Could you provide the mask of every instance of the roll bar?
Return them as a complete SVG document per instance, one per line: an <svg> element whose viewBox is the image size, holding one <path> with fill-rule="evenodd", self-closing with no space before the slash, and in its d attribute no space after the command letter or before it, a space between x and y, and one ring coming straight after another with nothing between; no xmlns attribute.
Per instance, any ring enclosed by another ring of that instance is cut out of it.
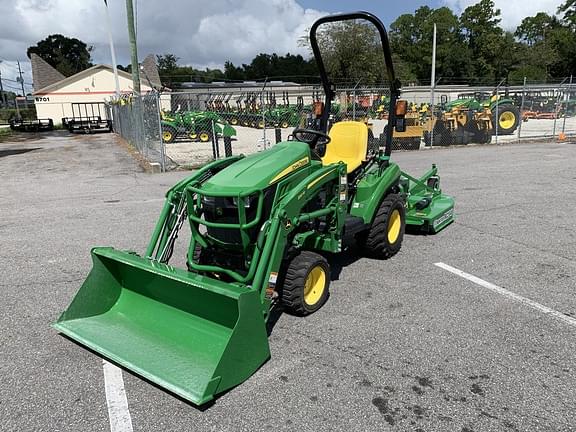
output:
<svg viewBox="0 0 576 432"><path fill-rule="evenodd" d="M310 41L315 59L318 67L323 88L326 95L326 99L324 109L320 119L320 128L323 132L327 132L327 125L331 106L331 102L335 95L335 87L328 77L318 44L316 35L318 27L323 24L337 22L360 19L365 20L373 24L379 32L383 50L385 67L390 85L391 96L390 101L387 133L386 136L385 155L389 156L391 152L393 131L395 123L395 108L396 102L400 94L401 83L395 76L390 46L386 30L380 19L371 13L363 11L356 12L330 15L319 19L313 24L310 30Z"/></svg>

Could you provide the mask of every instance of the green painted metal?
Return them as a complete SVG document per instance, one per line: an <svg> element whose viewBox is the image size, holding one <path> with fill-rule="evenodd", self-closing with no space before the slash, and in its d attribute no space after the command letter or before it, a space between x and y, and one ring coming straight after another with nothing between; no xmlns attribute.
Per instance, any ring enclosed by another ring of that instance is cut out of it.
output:
<svg viewBox="0 0 576 432"><path fill-rule="evenodd" d="M106 357L180 396L200 405L212 399L214 395L241 383L269 358L269 352L264 317L260 312L261 302L256 290L225 283L110 248L97 248L92 251L93 269L72 303L55 324L56 329Z"/></svg>
<svg viewBox="0 0 576 432"><path fill-rule="evenodd" d="M357 189L351 206L350 215L358 217L362 217L367 224L371 223L378 208L382 200L391 187L399 183L401 172L397 164L390 162L388 156L383 156L375 163L370 166L364 176L358 183ZM385 169L381 168L385 165Z"/></svg>
<svg viewBox="0 0 576 432"><path fill-rule="evenodd" d="M214 112L206 111L186 111L179 113L162 113L161 125L164 129L171 128L178 135L197 135L202 132L206 132L211 135L213 129L216 134L226 137L236 136L237 132L226 120Z"/></svg>
<svg viewBox="0 0 576 432"><path fill-rule="evenodd" d="M368 227L384 197L390 193L400 194L406 201L406 222L431 232L439 231L453 220L453 199L441 194L436 166L419 179L406 174L384 154L371 157L354 175L349 176L344 162L324 165L313 154L308 144L296 141L286 141L255 155L233 157L211 163L175 185L167 192L165 203L144 255L107 248L92 249L93 268L71 304L54 325L56 329L89 348L184 398L200 405L245 380L267 360L270 356L266 328L277 280L289 253L301 249L337 253L342 251L347 215L361 217ZM187 255L187 271L168 265L179 230L186 223L190 226L191 238ZM204 263L197 253L197 248L211 258Z"/></svg>
<svg viewBox="0 0 576 432"><path fill-rule="evenodd" d="M419 227L423 232L432 233L436 233L443 229L454 221L454 199L447 195L443 194L439 186L440 178L437 173L437 168L434 164L431 169L421 177L417 179L402 171L402 177L400 183L403 190L406 195L406 224ZM428 182L432 179L437 186L429 185ZM426 204L425 206L419 204Z"/></svg>

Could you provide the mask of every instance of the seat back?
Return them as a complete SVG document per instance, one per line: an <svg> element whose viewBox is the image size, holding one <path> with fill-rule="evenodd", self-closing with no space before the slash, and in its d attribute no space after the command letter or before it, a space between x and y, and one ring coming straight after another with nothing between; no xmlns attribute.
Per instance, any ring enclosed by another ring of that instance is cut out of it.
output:
<svg viewBox="0 0 576 432"><path fill-rule="evenodd" d="M331 139L330 143L326 145L326 153L322 159L323 165L327 165L341 161L347 164L347 174L358 168L365 159L367 154L368 138L368 128L366 124L362 122L352 121L343 121L334 124L329 133Z"/></svg>

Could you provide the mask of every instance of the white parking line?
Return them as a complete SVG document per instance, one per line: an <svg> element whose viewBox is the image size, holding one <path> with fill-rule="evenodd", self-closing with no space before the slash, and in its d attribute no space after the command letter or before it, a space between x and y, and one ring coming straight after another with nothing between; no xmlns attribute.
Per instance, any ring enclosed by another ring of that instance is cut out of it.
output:
<svg viewBox="0 0 576 432"><path fill-rule="evenodd" d="M109 418L111 432L133 432L131 417L128 408L128 404L125 391L122 373L121 369L105 360L103 360L103 366L105 389Z"/></svg>
<svg viewBox="0 0 576 432"><path fill-rule="evenodd" d="M550 315L562 321L566 324L576 327L576 319L575 319L555 310L534 301L530 299L526 298L472 275L444 263L439 262L434 265L475 283L520 303L524 304L545 314Z"/></svg>

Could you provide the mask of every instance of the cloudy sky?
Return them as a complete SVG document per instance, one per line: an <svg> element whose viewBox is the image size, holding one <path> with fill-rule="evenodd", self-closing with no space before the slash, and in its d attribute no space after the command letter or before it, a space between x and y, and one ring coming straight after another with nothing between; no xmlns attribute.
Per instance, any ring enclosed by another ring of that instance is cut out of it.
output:
<svg viewBox="0 0 576 432"><path fill-rule="evenodd" d="M220 67L227 59L237 64L248 61L260 52L295 53L307 53L296 44L298 39L316 18L327 13L364 9L375 13L388 25L401 13L411 13L421 5L436 7L447 5L458 13L477 0L404 0L400 2L391 0L258 0L133 0L137 10L137 33L140 58L148 54L173 53L180 57L182 63L203 67ZM32 77L25 49L50 34L57 33L78 38L94 46L93 59L96 63L111 63L107 40L103 0L0 0L0 69L4 86L11 90L19 85L15 82L18 72L16 61L21 60L27 92L31 87ZM512 29L525 17L540 11L554 13L562 0L495 0L496 6L502 10L502 27ZM129 62L125 4L125 0L108 0L118 61L121 65Z"/></svg>

